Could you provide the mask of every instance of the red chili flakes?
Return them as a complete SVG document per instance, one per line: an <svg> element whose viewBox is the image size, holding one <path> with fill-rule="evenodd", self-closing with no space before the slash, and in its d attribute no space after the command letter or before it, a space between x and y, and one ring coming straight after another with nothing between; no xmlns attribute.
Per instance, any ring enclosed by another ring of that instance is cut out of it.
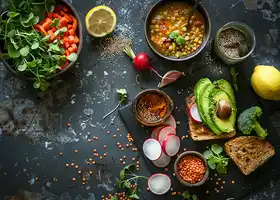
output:
<svg viewBox="0 0 280 200"><path fill-rule="evenodd" d="M191 155L187 155L181 159L178 165L178 171L181 178L185 181L191 183L196 183L200 182L203 178L206 171L206 168L202 160L196 156Z"/></svg>

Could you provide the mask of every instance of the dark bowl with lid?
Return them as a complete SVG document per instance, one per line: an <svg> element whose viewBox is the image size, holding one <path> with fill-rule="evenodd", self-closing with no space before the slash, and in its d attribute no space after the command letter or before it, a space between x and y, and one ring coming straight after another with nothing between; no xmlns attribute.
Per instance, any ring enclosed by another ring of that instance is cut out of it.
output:
<svg viewBox="0 0 280 200"><path fill-rule="evenodd" d="M204 20L205 24L205 28L204 33L202 45L201 43L199 47L196 51L183 57L178 58L174 56L167 56L163 54L156 48L154 43L151 39L150 35L149 34L150 30L150 26L152 18L157 10L162 7L169 4L171 2L185 2L186 4L193 5L195 4L195 0L162 0L156 3L155 3L149 11L146 17L145 22L144 28L146 41L151 49L159 56L165 59L172 61L185 61L190 59L196 56L204 49L207 44L210 37L211 31L211 24L210 17L207 11L203 5L199 3L198 2L197 10L202 16Z"/></svg>
<svg viewBox="0 0 280 200"><path fill-rule="evenodd" d="M72 4L71 4L66 0L58 0L57 2L56 0L56 5L62 4L62 5L67 7L70 11L70 12L77 20L78 21L76 33L79 38L79 44L76 46L78 47L77 51L77 55L79 56L82 48L83 40L83 30L82 23L77 11L76 10ZM11 66L10 62L6 59L4 57L0 56L0 60L7 69L14 74L24 79L29 80L35 80L36 78L32 76L25 75L24 73L20 73ZM64 73L68 70L74 65L76 61L72 61L74 62L70 62L66 67L61 70L56 72L56 73L46 77L46 80L51 79ZM4 49L5 43L4 45L4 41L1 40L0 43L0 54L8 53L6 52L8 51ZM1 10L2 16L3 14L3 13L7 11L7 9L5 8Z"/></svg>
<svg viewBox="0 0 280 200"><path fill-rule="evenodd" d="M137 94L132 103L132 111L137 121L146 126L158 126L164 123L170 116L173 110L174 105L172 100L167 94L162 91L155 89L150 89L142 91L138 94ZM165 113L160 119L151 121L147 119L146 119L139 114L138 108L139 104L138 104L141 98L146 95L150 95L148 94L155 94L160 96L165 99L166 105L166 111Z"/></svg>

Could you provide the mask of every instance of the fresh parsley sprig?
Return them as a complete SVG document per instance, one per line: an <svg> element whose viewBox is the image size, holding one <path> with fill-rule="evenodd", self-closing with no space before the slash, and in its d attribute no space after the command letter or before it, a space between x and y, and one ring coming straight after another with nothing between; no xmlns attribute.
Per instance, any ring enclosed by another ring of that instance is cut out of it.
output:
<svg viewBox="0 0 280 200"><path fill-rule="evenodd" d="M116 91L120 96L120 100L117 106L103 117L103 119L107 118L109 115L116 111L116 109L120 106L125 102L127 97L127 93L126 89L117 89Z"/></svg>
<svg viewBox="0 0 280 200"><path fill-rule="evenodd" d="M206 150L203 154L204 156L207 160L209 166L212 170L216 170L218 174L226 174L227 172L227 165L228 167L229 158L226 157L220 154L223 152L223 148L217 144L212 144L210 149Z"/></svg>
<svg viewBox="0 0 280 200"><path fill-rule="evenodd" d="M140 179L148 179L148 177L143 176L139 176L133 173L132 171L135 167L135 165L131 165L133 164L126 166L120 171L120 175L119 178L116 179L116 185L118 189L121 189L125 191L128 198L135 199L140 199L140 198L137 193L138 193L137 182ZM116 200L119 199L115 196L110 199ZM134 184L136 184L136 187L133 187Z"/></svg>
<svg viewBox="0 0 280 200"><path fill-rule="evenodd" d="M188 191L184 191L181 195L182 196L184 200L199 200L196 194L192 194L192 196Z"/></svg>

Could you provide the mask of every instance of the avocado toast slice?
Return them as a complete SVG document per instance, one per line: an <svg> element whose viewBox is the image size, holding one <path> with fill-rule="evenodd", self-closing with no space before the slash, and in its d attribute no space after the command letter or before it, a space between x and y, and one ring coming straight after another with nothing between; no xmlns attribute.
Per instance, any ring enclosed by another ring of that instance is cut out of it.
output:
<svg viewBox="0 0 280 200"><path fill-rule="evenodd" d="M233 160L240 170L244 175L248 175L254 171L260 166L262 165L275 154L275 151L272 145L266 140L260 138L256 136L242 136L235 138L225 143L225 150L228 155Z"/></svg>
<svg viewBox="0 0 280 200"><path fill-rule="evenodd" d="M196 103L199 114L203 123L195 123L189 116L189 121L190 133L191 137L195 140L208 140L215 139L230 138L234 136L236 132L235 130L236 114L236 104L235 99L234 92L230 84L225 80L218 80L213 83L207 78L201 78L197 83L194 90L194 94L187 98L187 107L189 111L191 107L194 103Z"/></svg>
<svg viewBox="0 0 280 200"><path fill-rule="evenodd" d="M220 134L218 135L212 132L207 126L202 123L197 123L193 121L190 117L188 117L189 129L189 133L192 139L196 141L213 140L220 139L224 139L231 138L235 136L236 132L235 130L229 133ZM192 105L196 103L196 99L194 95L192 95L187 98L186 99L187 109L189 110Z"/></svg>

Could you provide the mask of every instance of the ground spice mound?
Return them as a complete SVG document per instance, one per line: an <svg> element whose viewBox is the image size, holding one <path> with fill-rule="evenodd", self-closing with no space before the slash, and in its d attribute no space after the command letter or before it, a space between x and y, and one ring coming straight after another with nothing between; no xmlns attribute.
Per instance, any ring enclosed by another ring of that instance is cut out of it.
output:
<svg viewBox="0 0 280 200"><path fill-rule="evenodd" d="M167 110L167 103L165 99L162 95L156 94L145 94L147 95L143 95L139 100L137 104L137 111L140 116L145 120L151 122L153 122L162 119L162 118L165 114Z"/></svg>
<svg viewBox="0 0 280 200"><path fill-rule="evenodd" d="M115 56L120 55L122 54L123 50L126 45L130 45L132 41L132 39L125 36L121 34L122 35L115 35L111 37L107 38L102 41L100 45L101 49L101 58L107 59L105 58L111 58Z"/></svg>
<svg viewBox="0 0 280 200"><path fill-rule="evenodd" d="M180 177L185 181L194 184L200 182L203 178L206 171L206 168L202 160L196 156L191 155L187 155L181 159L178 165L178 170Z"/></svg>

